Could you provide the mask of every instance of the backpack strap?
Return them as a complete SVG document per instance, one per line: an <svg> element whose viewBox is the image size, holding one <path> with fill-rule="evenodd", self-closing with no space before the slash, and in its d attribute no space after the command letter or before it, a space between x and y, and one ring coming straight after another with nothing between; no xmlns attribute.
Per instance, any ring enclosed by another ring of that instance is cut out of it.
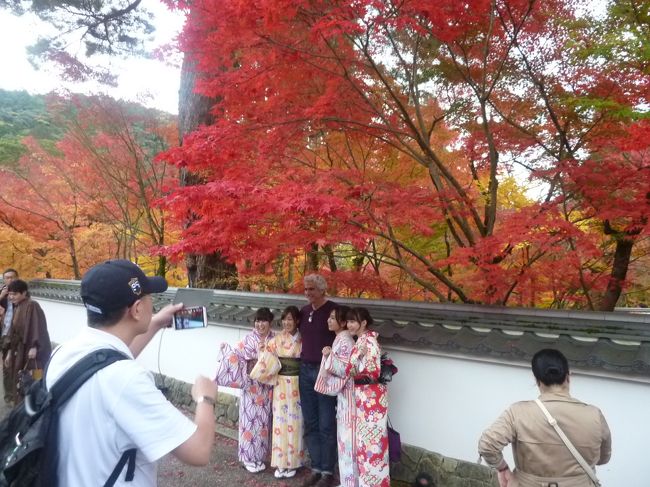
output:
<svg viewBox="0 0 650 487"><path fill-rule="evenodd" d="M130 358L122 352L109 348L94 350L77 362L56 381L50 390L53 406L59 408L69 400L84 383L98 371L117 361L128 359ZM117 480L124 466L128 464L127 472L125 480L132 481L134 477L135 467L136 449L129 449L123 453L105 485L107 487L112 487ZM44 373L47 374L47 367Z"/></svg>
<svg viewBox="0 0 650 487"><path fill-rule="evenodd" d="M56 407L60 407L92 376L98 371L111 364L117 361L129 358L125 354L114 349L105 348L93 351L78 361L56 381L50 390L53 403Z"/></svg>
<svg viewBox="0 0 650 487"><path fill-rule="evenodd" d="M124 468L124 466L128 464L127 471L125 478L127 482L133 481L135 470L135 462L137 449L133 448L125 451L120 458L116 466L108 479L104 485L104 487L113 487L119 477L120 474Z"/></svg>

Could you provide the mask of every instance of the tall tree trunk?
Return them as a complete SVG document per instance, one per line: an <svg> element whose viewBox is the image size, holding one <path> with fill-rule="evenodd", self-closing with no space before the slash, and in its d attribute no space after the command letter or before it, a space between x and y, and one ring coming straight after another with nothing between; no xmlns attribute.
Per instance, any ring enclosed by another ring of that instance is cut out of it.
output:
<svg viewBox="0 0 650 487"><path fill-rule="evenodd" d="M181 144L185 135L193 131L200 125L208 125L214 122L210 110L215 101L194 93L194 88L196 77L193 67L193 63L185 56L182 68L179 95L179 112L178 125ZM224 289L236 289L238 285L237 271L236 266L227 262L218 251L209 255L193 254L188 254L185 259L188 275L189 286L194 287ZM197 175L182 169L180 176L180 184L184 186L199 184L203 182ZM188 226L192 224L191 217L187 221Z"/></svg>
<svg viewBox="0 0 650 487"><path fill-rule="evenodd" d="M78 261L76 250L76 244L74 238L71 234L68 238L68 245L74 277L74 279L79 280L81 279L81 274Z"/></svg>
<svg viewBox="0 0 650 487"><path fill-rule="evenodd" d="M323 247L324 252L327 258L329 268L330 268L331 272L336 272L337 270L337 266L334 254L332 247L328 244Z"/></svg>
<svg viewBox="0 0 650 487"><path fill-rule="evenodd" d="M164 256L159 256L158 258L158 262L156 271L156 275L164 277L166 276L167 268L167 258Z"/></svg>
<svg viewBox="0 0 650 487"><path fill-rule="evenodd" d="M619 237L616 241L616 245L613 264L606 290L598 307L600 311L613 311L622 291L622 286L626 276L631 256L632 249L634 244L634 240Z"/></svg>
<svg viewBox="0 0 650 487"><path fill-rule="evenodd" d="M318 252L319 248L317 243L311 243L308 249L305 261L306 267L306 272L317 272L319 269L319 254Z"/></svg>
<svg viewBox="0 0 650 487"><path fill-rule="evenodd" d="M622 232L615 229L610 225L609 221L604 221L604 233L607 235L613 235L616 242L613 264L607 287L602 299L599 304L598 310L603 311L613 311L622 291L622 287L626 277L629 266L632 251L635 241L634 236L638 235L639 231L627 232Z"/></svg>

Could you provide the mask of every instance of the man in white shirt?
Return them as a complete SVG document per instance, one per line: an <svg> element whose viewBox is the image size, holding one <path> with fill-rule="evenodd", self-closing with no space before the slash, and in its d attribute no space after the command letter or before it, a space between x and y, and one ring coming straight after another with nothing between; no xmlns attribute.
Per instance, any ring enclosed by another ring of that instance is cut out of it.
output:
<svg viewBox="0 0 650 487"><path fill-rule="evenodd" d="M148 487L157 485L157 462L169 452L189 465L204 465L209 462L214 436L214 400L217 386L206 377L198 376L191 391L196 404L194 423L173 406L155 386L153 375L134 360L159 330L172 324L173 313L182 308L182 304L167 306L153 316L152 294L166 291L167 284L163 277L147 277L137 265L125 260L112 260L96 265L85 274L81 283L81 296L87 311L89 328L80 335L55 351L48 367L46 380L48 389L69 369L84 356L97 349L112 348L125 354L129 359L116 362L98 371L64 405L60 414L58 446L58 486L85 487L105 484L125 451L136 448L135 473L132 481L125 481L127 467L118 476L115 486Z"/></svg>

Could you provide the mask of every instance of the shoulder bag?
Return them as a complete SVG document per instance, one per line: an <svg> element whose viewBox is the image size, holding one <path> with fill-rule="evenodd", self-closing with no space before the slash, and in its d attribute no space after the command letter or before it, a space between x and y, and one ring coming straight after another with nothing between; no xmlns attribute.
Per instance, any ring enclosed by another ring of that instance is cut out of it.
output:
<svg viewBox="0 0 650 487"><path fill-rule="evenodd" d="M314 390L318 393L331 396L335 396L342 391L349 378L342 378L332 374L329 371L329 361L331 361L331 355L327 356L323 356L322 358L318 376L315 383Z"/></svg>
<svg viewBox="0 0 650 487"><path fill-rule="evenodd" d="M549 423L555 430L564 443L576 460L590 478L596 487L601 487L601 483L597 478L593 468L589 465L587 463L562 430L557 423L557 422L544 405L538 398L535 402L544 414Z"/></svg>
<svg viewBox="0 0 650 487"><path fill-rule="evenodd" d="M278 374L281 368L281 364L277 356L265 348L263 351L259 352L257 362L249 374L250 378L264 384L274 386L276 383Z"/></svg>

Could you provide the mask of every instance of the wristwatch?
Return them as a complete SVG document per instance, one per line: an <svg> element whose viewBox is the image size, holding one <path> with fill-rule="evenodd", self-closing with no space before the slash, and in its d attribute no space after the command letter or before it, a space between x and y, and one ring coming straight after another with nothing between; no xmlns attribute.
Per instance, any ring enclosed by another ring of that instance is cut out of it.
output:
<svg viewBox="0 0 650 487"><path fill-rule="evenodd" d="M213 407L215 407L215 401L213 397L207 396L204 395L197 398L195 401L197 405L200 403L205 402L212 406Z"/></svg>

